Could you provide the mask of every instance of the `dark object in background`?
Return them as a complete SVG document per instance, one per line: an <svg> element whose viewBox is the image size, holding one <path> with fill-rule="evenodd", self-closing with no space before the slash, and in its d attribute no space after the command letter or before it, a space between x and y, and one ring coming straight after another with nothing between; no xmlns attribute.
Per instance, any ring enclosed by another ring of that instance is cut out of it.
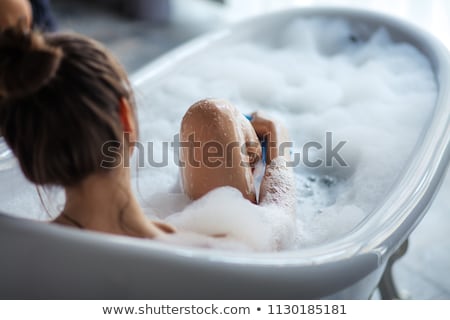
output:
<svg viewBox="0 0 450 320"><path fill-rule="evenodd" d="M170 21L171 9L171 0L88 0L88 1L100 4L118 13L129 17L133 19L143 20L158 24L163 24Z"/></svg>
<svg viewBox="0 0 450 320"><path fill-rule="evenodd" d="M122 1L122 6L125 13L131 17L142 20L150 21L154 23L167 23L170 19L170 0L128 0L126 1Z"/></svg>
<svg viewBox="0 0 450 320"><path fill-rule="evenodd" d="M32 6L33 16L33 28L46 32L56 31L57 27L56 21L52 13L51 9L50 0L29 0Z"/></svg>

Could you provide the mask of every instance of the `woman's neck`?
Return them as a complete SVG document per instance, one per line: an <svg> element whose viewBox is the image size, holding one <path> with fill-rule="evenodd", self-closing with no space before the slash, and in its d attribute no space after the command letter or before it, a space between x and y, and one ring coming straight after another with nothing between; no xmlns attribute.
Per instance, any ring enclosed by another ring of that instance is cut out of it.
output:
<svg viewBox="0 0 450 320"><path fill-rule="evenodd" d="M161 232L150 220L145 217L135 197L132 192L130 180L129 168L118 168L106 173L102 173L94 174L86 178L78 185L74 187L66 188L66 203L63 212L54 222L77 226L86 229L110 233L151 238L158 236Z"/></svg>

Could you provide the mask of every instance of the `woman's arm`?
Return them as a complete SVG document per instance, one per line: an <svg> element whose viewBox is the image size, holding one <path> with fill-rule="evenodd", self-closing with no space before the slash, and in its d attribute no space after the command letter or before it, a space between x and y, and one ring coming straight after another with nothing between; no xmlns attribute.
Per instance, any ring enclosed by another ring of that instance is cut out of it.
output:
<svg viewBox="0 0 450 320"><path fill-rule="evenodd" d="M259 204L263 206L274 205L282 208L288 212L294 214L296 207L295 182L292 169L288 165L290 158L290 148L287 130L280 124L256 112L252 116L251 122L258 136L266 141L266 164L265 173L260 187L259 200Z"/></svg>

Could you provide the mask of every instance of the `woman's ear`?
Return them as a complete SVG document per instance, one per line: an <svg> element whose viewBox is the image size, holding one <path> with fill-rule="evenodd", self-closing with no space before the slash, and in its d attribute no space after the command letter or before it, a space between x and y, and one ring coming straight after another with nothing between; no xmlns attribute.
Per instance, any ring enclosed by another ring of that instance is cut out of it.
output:
<svg viewBox="0 0 450 320"><path fill-rule="evenodd" d="M128 143L129 141L131 147L137 140L137 136L135 120L134 116L133 111L128 101L125 97L121 97L119 103L120 107L119 109L120 117L124 133L126 138L128 138Z"/></svg>

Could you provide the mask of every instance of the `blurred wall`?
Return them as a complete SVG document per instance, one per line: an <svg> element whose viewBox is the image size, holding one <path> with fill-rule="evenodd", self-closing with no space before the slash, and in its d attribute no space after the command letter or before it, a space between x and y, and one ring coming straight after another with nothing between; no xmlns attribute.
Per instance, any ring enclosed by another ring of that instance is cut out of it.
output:
<svg viewBox="0 0 450 320"><path fill-rule="evenodd" d="M82 0L97 3L118 13L123 14L132 18L146 20L156 22L167 22L170 16L171 10L170 0Z"/></svg>

